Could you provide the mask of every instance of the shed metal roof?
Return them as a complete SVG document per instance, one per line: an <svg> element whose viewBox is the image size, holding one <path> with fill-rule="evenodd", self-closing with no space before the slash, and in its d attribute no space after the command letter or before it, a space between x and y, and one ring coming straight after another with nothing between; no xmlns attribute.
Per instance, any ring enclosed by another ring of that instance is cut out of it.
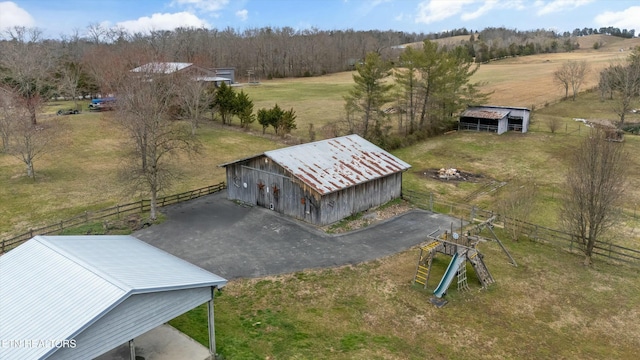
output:
<svg viewBox="0 0 640 360"><path fill-rule="evenodd" d="M193 65L193 63L179 62L151 62L135 68L130 71L133 72L152 73L159 74L168 74L180 71Z"/></svg>
<svg viewBox="0 0 640 360"><path fill-rule="evenodd" d="M230 82L231 80L232 79L223 77L215 76L200 76L195 78L196 81L213 82L227 81Z"/></svg>
<svg viewBox="0 0 640 360"><path fill-rule="evenodd" d="M290 172L293 176L323 195L409 169L410 165L357 135L350 135L264 152L266 156Z"/></svg>
<svg viewBox="0 0 640 360"><path fill-rule="evenodd" d="M505 117L509 114L509 110L486 109L480 108L474 108L472 109L465 110L461 116L464 117L468 117L486 119L497 120L501 119Z"/></svg>
<svg viewBox="0 0 640 360"><path fill-rule="evenodd" d="M130 236L37 236L0 257L0 341L14 341L0 348L0 359L45 359L57 350L54 343L47 343L42 346L25 346L24 341L47 339L52 340L70 340L133 294L138 294L206 287L223 287L227 281L218 276Z"/></svg>

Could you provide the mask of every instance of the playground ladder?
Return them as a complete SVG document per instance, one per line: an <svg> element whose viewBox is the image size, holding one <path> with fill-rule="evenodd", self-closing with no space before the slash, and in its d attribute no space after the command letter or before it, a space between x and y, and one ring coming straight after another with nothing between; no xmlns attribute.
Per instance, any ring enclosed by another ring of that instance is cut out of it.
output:
<svg viewBox="0 0 640 360"><path fill-rule="evenodd" d="M413 282L421 285L426 289L430 271L435 250L442 244L440 241L434 241L422 247L421 246L421 250Z"/></svg>
<svg viewBox="0 0 640 360"><path fill-rule="evenodd" d="M483 260L481 255L476 251L467 257L473 266L476 273L478 277L482 284L482 286L486 288L489 285L495 282L495 281L490 273Z"/></svg>

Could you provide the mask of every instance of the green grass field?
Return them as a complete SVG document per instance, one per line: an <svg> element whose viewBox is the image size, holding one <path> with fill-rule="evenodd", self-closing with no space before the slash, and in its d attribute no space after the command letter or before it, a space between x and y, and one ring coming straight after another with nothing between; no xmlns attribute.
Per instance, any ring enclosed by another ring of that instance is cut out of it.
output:
<svg viewBox="0 0 640 360"><path fill-rule="evenodd" d="M431 292L411 284L419 251L415 249L364 264L256 279L231 281L216 298L216 331L218 352L228 359L426 359L525 359L558 358L573 359L634 359L639 345L640 317L636 304L640 301L640 287L637 281L637 269L600 264L593 268L583 268L578 257L544 245L524 241L506 244L520 266L512 267L495 242L481 245L488 266L498 283L482 291L472 270L468 269L470 291L459 293L453 285L447 296L450 303L440 310L430 303ZM201 306L169 323L207 345L206 309ZM432 292L451 258L438 254L434 263L434 272L428 286Z"/></svg>
<svg viewBox="0 0 640 360"><path fill-rule="evenodd" d="M263 278L231 281L216 301L216 330L218 350L226 359L297 359L318 358L359 359L574 358L578 359L635 358L640 344L640 312L640 285L637 268L611 265L598 260L593 268L582 267L582 258L549 246L525 241L505 243L520 266L512 267L494 242L479 246L497 283L487 291L481 290L469 267L471 292L450 291L446 308L437 309L429 303L430 292L411 286L418 249L364 264ZM537 100L528 97L533 86L517 86L521 72L534 77L537 67L548 66L542 55L483 66L477 76L493 79L504 87L491 98L495 104L528 106L535 101L549 106L539 106L529 133L500 135L467 132L438 136L393 153L413 166L404 176L404 189L431 192L443 199L459 203L490 180L508 181L533 178L540 187L533 222L555 228L568 152L588 133L588 128L572 118L615 118L608 101L601 101L595 92L581 94L577 101L559 101L560 91L546 78L535 84L535 89L551 96ZM42 122L59 122L66 130L53 152L35 161L36 182L26 178L23 163L12 157L0 153L0 234L5 237L95 209L139 199L140 195L125 192L116 175L122 163L122 135L109 118L113 113L83 113L79 115L41 117ZM284 110L293 107L298 115L298 128L292 135L305 141L309 124L313 124L320 140L322 126L341 117L343 97L352 84L351 72L312 78L266 81L262 85L242 87L255 102L254 110L279 104ZM286 145L254 124L248 132L207 120L197 134L204 145L201 155L193 159L180 158L174 164L183 175L166 194L171 194L224 181L224 171L216 165ZM627 217L614 242L639 249L640 178L640 136L627 136L624 145L629 153L630 178L625 205ZM206 343L206 315L201 307L171 322L200 342ZM425 170L452 167L483 176L479 182L445 182L425 176ZM493 210L498 193L475 197L469 203ZM442 254L436 260L432 290L449 260ZM557 133L550 133L546 122L556 118L561 124ZM69 103L56 103L44 110L49 115ZM575 59L593 54L587 50L566 55ZM512 99L526 99L519 103L511 103ZM640 121L637 115L629 120Z"/></svg>

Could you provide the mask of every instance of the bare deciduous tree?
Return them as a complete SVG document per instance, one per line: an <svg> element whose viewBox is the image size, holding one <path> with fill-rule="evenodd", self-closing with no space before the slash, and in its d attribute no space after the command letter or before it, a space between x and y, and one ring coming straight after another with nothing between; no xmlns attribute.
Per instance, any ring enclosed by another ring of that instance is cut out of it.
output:
<svg viewBox="0 0 640 360"><path fill-rule="evenodd" d="M199 126L199 121L204 111L208 108L208 104L212 101L210 93L207 88L208 86L205 82L199 81L185 76L181 78L182 83L181 86L182 90L180 93L178 98L180 102L182 111L182 117L186 120L188 120L191 126L191 134L195 136L197 129Z"/></svg>
<svg viewBox="0 0 640 360"><path fill-rule="evenodd" d="M27 176L35 180L35 176L34 161L43 155L52 152L55 148L54 143L56 138L58 138L60 128L59 124L53 125L49 123L41 124L33 124L31 120L31 115L26 106L18 104L21 101L27 101L21 95L13 93L13 104L17 106L3 106L0 122L6 125L7 137L6 152L22 161L26 166Z"/></svg>
<svg viewBox="0 0 640 360"><path fill-rule="evenodd" d="M46 98L45 94L50 76L53 62L47 48L41 38L42 32L35 28L15 27L5 30L9 41L4 44L4 48L0 56L0 72L2 81L6 87L10 87L14 93L18 94L25 100L20 103L28 110L32 124L37 124L37 115Z"/></svg>
<svg viewBox="0 0 640 360"><path fill-rule="evenodd" d="M532 215L535 207L535 201L537 194L537 186L532 179L524 181L512 181L503 191L498 203L498 208L503 218L504 225L505 229L509 234L513 240L517 240L523 232L524 226L524 222L530 221Z"/></svg>
<svg viewBox="0 0 640 360"><path fill-rule="evenodd" d="M158 75L151 77L134 77L130 75L127 81L123 81L118 89L117 115L115 120L128 136L127 140L130 150L123 173L124 177L131 182L135 189L144 191L149 193L151 200L150 218L155 221L157 217L157 194L169 186L171 182L178 174L173 171L172 160L180 153L191 153L197 150L199 143L191 134L190 127L186 122L171 120L170 108L178 101L181 81L175 79L173 75Z"/></svg>
<svg viewBox="0 0 640 360"><path fill-rule="evenodd" d="M627 113L634 108L637 103L640 96L640 60L634 60L633 54L627 62L619 64L612 64L601 72L600 79L600 87L602 92L609 92L612 108L619 117L617 125L620 129L625 123L625 118Z"/></svg>
<svg viewBox="0 0 640 360"><path fill-rule="evenodd" d="M0 87L0 138L2 142L2 146L1 150L5 153L8 149L9 143L9 138L11 133L11 129L12 121L11 123L13 109L14 107L11 92L5 89Z"/></svg>
<svg viewBox="0 0 640 360"><path fill-rule="evenodd" d="M625 154L622 143L608 141L604 131L595 129L588 138L587 136L571 158L565 182L564 200L561 206L561 220L566 230L575 236L585 255L584 264L588 265L592 263L592 257L595 244L605 233L617 223L616 211L622 199L627 171L625 163Z"/></svg>
<svg viewBox="0 0 640 360"><path fill-rule="evenodd" d="M560 127L561 119L560 118L556 116L551 116L547 121L547 125L551 133L555 133L559 128Z"/></svg>
<svg viewBox="0 0 640 360"><path fill-rule="evenodd" d="M56 77L59 90L61 94L71 97L74 102L74 109L79 109L78 104L78 97L79 85L83 70L81 40L76 30L72 35L63 39L63 48L58 60L57 65Z"/></svg>
<svg viewBox="0 0 640 360"><path fill-rule="evenodd" d="M565 91L565 98L568 98L568 93L570 87L574 96L571 98L575 101L580 88L589 70L589 66L585 60L579 61L572 61L570 60L562 65L562 66L553 73L554 81L561 85Z"/></svg>

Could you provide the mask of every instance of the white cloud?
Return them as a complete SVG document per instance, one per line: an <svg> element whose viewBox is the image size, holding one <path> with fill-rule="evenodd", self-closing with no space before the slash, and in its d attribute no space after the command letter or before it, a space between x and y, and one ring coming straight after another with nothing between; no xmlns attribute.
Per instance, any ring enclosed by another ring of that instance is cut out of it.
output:
<svg viewBox="0 0 640 360"><path fill-rule="evenodd" d="M391 2L391 0L372 0L368 1L364 1L358 10L358 14L361 16L365 16L368 14L381 4Z"/></svg>
<svg viewBox="0 0 640 360"><path fill-rule="evenodd" d="M475 19L483 15L498 5L498 1L496 0L491 0L486 2L474 12L467 12L462 14L461 19L466 21Z"/></svg>
<svg viewBox="0 0 640 360"><path fill-rule="evenodd" d="M235 13L236 17L237 17L242 21L246 21L248 18L248 11L247 9L244 9L240 10Z"/></svg>
<svg viewBox="0 0 640 360"><path fill-rule="evenodd" d="M0 26L3 29L18 26L32 27L35 25L35 21L33 17L25 10L19 7L16 3L9 1L0 2Z"/></svg>
<svg viewBox="0 0 640 360"><path fill-rule="evenodd" d="M415 23L420 23L429 24L435 22L441 21L455 15L459 14L462 10L463 6L473 3L474 0L439 1L434 0L424 1L418 4L417 14L415 18Z"/></svg>
<svg viewBox="0 0 640 360"><path fill-rule="evenodd" d="M133 20L118 22L116 26L121 27L130 32L147 32L151 30L172 30L178 27L192 27L199 28L204 27L206 28L211 26L207 22L199 18L195 15L187 12L181 12L177 13L156 13L149 17L143 17Z"/></svg>
<svg viewBox="0 0 640 360"><path fill-rule="evenodd" d="M539 8L536 15L543 15L551 13L564 11L574 9L581 6L588 4L595 0L554 0L549 2L541 1L536 1L534 6Z"/></svg>
<svg viewBox="0 0 640 360"><path fill-rule="evenodd" d="M632 6L622 11L616 12L607 11L595 17L595 23L601 27L613 26L622 29L634 29L636 36L640 34L640 23L638 23L638 19L640 19L640 6Z"/></svg>
<svg viewBox="0 0 640 360"><path fill-rule="evenodd" d="M173 7L174 5L181 6L186 6L196 8L196 9L208 12L215 12L220 10L224 8L229 2L229 0L173 0L171 4Z"/></svg>
<svg viewBox="0 0 640 360"><path fill-rule="evenodd" d="M478 9L473 12L466 12L461 15L461 19L465 21L472 20L480 17L484 15L494 9L512 9L521 10L525 9L525 7L522 0L512 0L506 1L490 0L486 0Z"/></svg>

